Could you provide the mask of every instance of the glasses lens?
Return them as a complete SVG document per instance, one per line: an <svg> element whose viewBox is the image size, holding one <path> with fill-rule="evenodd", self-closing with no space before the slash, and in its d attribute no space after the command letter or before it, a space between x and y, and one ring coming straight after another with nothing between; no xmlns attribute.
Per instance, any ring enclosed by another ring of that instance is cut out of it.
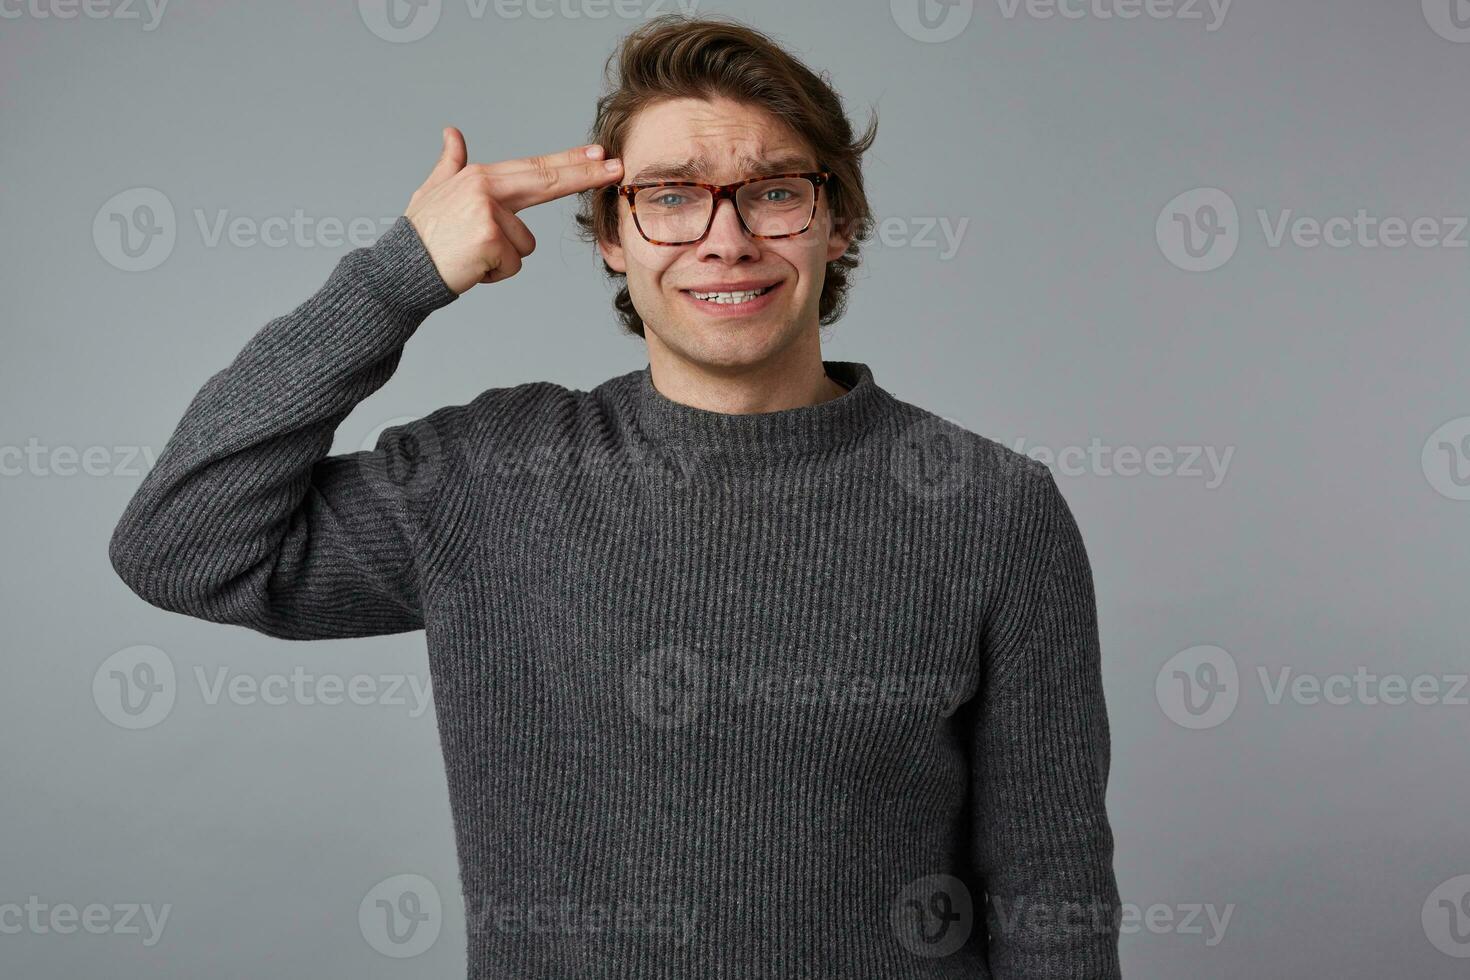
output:
<svg viewBox="0 0 1470 980"><path fill-rule="evenodd" d="M815 186L807 178L787 177L767 179L746 185L736 192L737 203L743 218L753 234L769 236L796 234L806 229L812 215Z"/></svg>
<svg viewBox="0 0 1470 980"><path fill-rule="evenodd" d="M634 199L639 227L646 237L660 242L679 243L697 240L703 233L710 216L712 199L711 193L703 188L674 186L641 189L635 193Z"/></svg>

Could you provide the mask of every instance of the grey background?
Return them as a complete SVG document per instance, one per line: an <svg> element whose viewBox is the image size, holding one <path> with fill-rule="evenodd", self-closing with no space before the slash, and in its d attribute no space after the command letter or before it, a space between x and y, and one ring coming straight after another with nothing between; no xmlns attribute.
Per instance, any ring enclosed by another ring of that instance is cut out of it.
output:
<svg viewBox="0 0 1470 980"><path fill-rule="evenodd" d="M1114 759L1109 796L1123 900L1160 918L1126 923L1121 952L1128 977L1455 977L1470 971L1470 943L1454 944L1435 889L1470 870L1470 707L1448 703L1272 703L1257 673L1433 675L1448 689L1466 668L1467 501L1454 498L1453 469L1470 461L1425 444L1442 424L1466 425L1470 249L1270 246L1257 215L1452 217L1469 212L1470 48L1433 30L1435 0L1238 0L1215 31L1205 19L1008 16L1000 0L953 7L969 24L943 43L905 33L903 4L826 2L703 4L770 31L834 79L858 124L876 107L881 127L866 173L890 242L870 245L847 317L829 332L824 356L868 362L885 388L1004 443L1032 446L1234 447L1225 477L1057 472L1086 537L1097 586ZM173 0L153 31L142 18L42 17L58 0L30 0L0 22L0 282L4 298L0 594L7 628L0 699L0 902L172 906L162 937L0 931L0 973L7 977L461 977L464 921L434 716L403 705L207 703L194 673L428 677L423 634L298 645L162 612L135 599L107 565L106 539L146 465L130 455L161 448L190 397L265 322L310 295L349 246L207 245L195 216L395 217L435 160L442 124L462 127L473 160L504 159L581 143L613 42L636 22L585 0L513 17L447 0L432 32L409 44L379 38L355 3L245 4ZM573 238L569 200L525 212L540 246L515 280L474 291L422 327L392 380L344 422L333 451L354 451L386 423L529 379L585 388L646 363L641 342L618 335L594 253ZM379 955L358 927L358 902L385 877L424 875L445 900L441 936L410 960ZM93 695L93 677L111 654L138 644L165 650L178 672L178 700L165 720L137 731L112 724ZM1174 196L1201 186L1223 189L1239 208L1238 250L1219 270L1187 273L1170 262L1155 223ZM150 271L119 270L92 225L112 195L138 186L159 189L176 210L174 249ZM1172 656L1203 644L1224 648L1238 667L1234 713L1200 730L1177 724L1155 684ZM924 244L925 218L968 223L957 253ZM66 448L94 454L93 474L68 473ZM1223 937L1193 905L1231 913Z"/></svg>

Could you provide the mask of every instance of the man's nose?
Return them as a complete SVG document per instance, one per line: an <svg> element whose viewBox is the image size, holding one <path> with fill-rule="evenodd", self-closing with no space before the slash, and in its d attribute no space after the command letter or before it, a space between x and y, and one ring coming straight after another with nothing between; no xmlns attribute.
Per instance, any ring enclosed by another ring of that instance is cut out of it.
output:
<svg viewBox="0 0 1470 980"><path fill-rule="evenodd" d="M717 202L711 226L705 238L698 243L698 257L716 257L731 261L744 256L754 257L758 254L756 242L744 230L733 200L726 199Z"/></svg>

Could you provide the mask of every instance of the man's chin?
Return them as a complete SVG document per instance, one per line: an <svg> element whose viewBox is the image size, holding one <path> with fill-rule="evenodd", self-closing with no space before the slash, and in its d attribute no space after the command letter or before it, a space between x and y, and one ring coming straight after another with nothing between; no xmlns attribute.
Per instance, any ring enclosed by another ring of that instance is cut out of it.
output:
<svg viewBox="0 0 1470 980"><path fill-rule="evenodd" d="M758 321L738 324L681 321L672 331L665 330L655 333L660 343L684 360L716 370L726 370L759 364L767 360L784 346L779 322L762 318Z"/></svg>

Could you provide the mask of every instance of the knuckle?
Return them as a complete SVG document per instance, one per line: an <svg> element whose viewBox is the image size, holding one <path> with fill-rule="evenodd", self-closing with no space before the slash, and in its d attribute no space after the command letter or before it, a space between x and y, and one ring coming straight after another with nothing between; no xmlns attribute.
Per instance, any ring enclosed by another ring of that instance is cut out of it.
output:
<svg viewBox="0 0 1470 980"><path fill-rule="evenodd" d="M554 185L557 180L557 171L544 156L539 156L531 159L537 180L548 187Z"/></svg>

